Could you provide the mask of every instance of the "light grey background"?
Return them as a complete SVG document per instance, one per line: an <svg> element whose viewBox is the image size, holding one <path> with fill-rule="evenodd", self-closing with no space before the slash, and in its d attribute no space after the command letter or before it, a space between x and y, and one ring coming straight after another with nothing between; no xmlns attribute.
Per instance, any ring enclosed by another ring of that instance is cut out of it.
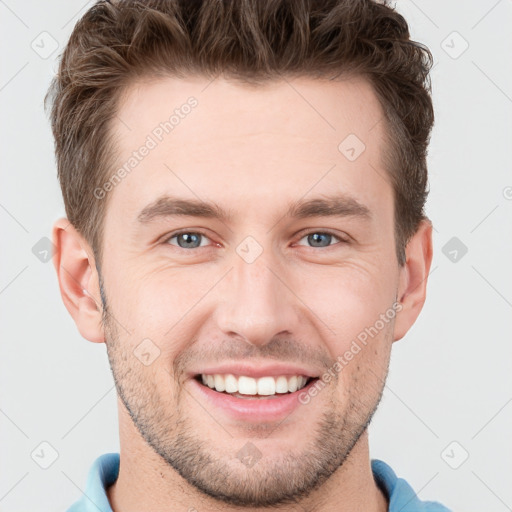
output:
<svg viewBox="0 0 512 512"><path fill-rule="evenodd" d="M436 120L429 156L430 192L427 211L435 226L435 251L425 308L409 334L395 345L384 398L370 428L371 457L383 459L418 492L421 499L437 499L457 511L512 511L512 437L509 432L512 421L512 171L512 76L511 1L399 1L397 7L408 20L413 38L427 44L436 58L432 75ZM92 4L78 0L48 2L0 0L1 40L0 82L2 183L0 198L0 217L3 247L0 274L1 341L0 350L0 512L64 510L81 495L92 460L102 453L119 450L116 397L104 346L83 340L62 303L52 262L41 262L45 246L36 246L44 236L51 238L52 221L64 214L53 156L53 142L42 102L59 54L79 16ZM462 243L468 248L465 255L459 250Z"/></svg>

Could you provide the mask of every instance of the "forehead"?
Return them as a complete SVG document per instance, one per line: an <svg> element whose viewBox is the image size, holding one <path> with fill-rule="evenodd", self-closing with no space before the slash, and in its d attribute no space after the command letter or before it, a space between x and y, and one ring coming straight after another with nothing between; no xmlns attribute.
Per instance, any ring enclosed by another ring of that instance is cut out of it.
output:
<svg viewBox="0 0 512 512"><path fill-rule="evenodd" d="M137 83L125 91L113 127L116 136L117 170L122 168L126 171L110 193L108 215L119 214L128 222L135 222L138 214L148 204L164 194L194 199L199 198L227 204L230 210L248 214L252 211L263 219L266 213L275 213L300 197L339 192L357 197L363 203L377 208L392 195L382 163L383 135L384 126L382 109L369 83L360 78L332 81L304 78L271 82L258 86L241 85L219 77L212 81L197 77L184 79L169 78Z"/></svg>

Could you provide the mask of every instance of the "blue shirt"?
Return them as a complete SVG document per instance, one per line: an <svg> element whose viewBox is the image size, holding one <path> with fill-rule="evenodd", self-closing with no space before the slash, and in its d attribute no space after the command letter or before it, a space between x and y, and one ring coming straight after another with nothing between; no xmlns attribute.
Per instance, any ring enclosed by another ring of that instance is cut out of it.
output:
<svg viewBox="0 0 512 512"><path fill-rule="evenodd" d="M389 507L388 512L450 512L450 510L437 502L427 501L420 501L416 494L408 483L403 479L398 477L388 465L381 460L371 459L372 472L377 483L387 496L389 501ZM82 498L72 505L67 512L112 512L106 493L106 489L117 480L119 469L120 457L119 453L108 453L100 456L94 461L88 475L85 492Z"/></svg>

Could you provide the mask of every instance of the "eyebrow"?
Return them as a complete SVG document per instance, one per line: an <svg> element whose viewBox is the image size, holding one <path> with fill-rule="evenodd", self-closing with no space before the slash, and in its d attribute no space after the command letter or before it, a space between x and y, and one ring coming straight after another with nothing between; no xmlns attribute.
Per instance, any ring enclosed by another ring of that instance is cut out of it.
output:
<svg viewBox="0 0 512 512"><path fill-rule="evenodd" d="M185 199L166 195L159 198L142 209L137 218L139 223L147 224L155 219L176 216L187 216L217 219L227 223L233 219L233 212L224 209L213 202L190 199ZM354 217L366 220L371 220L372 214L369 208L352 197L347 195L337 195L335 196L324 196L308 200L299 200L290 204L285 217L302 219L312 217Z"/></svg>

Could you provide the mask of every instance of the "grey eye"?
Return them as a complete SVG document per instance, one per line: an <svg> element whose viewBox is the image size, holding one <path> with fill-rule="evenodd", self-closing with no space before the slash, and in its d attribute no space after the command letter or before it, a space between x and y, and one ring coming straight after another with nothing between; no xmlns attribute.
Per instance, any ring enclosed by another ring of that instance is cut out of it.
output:
<svg viewBox="0 0 512 512"><path fill-rule="evenodd" d="M311 247L318 248L328 247L335 244L330 243L334 240L341 241L341 239L336 236L329 233L323 232L314 232L304 236L301 240L307 239L307 242Z"/></svg>
<svg viewBox="0 0 512 512"><path fill-rule="evenodd" d="M172 245L177 245L181 248L186 249L192 249L197 248L203 245L201 243L202 239L208 240L203 234L194 232L185 232L174 235L168 239L168 243ZM176 239L178 243L176 244L170 242L174 239Z"/></svg>

